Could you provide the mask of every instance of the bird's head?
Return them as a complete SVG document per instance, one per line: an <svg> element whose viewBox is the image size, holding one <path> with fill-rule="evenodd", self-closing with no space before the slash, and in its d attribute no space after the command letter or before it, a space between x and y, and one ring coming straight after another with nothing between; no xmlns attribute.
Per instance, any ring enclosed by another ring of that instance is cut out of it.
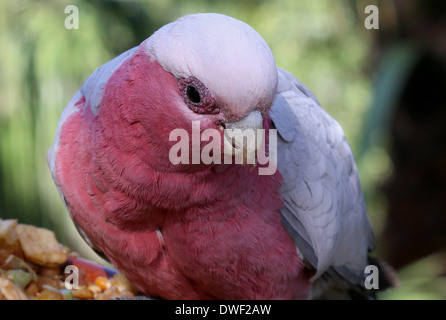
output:
<svg viewBox="0 0 446 320"><path fill-rule="evenodd" d="M272 53L264 39L251 27L245 23L234 18L219 14L212 14L206 13L186 16L158 30L149 40L147 44L148 53L167 71L171 73L178 81L181 95L185 105L196 114L213 115L221 121L226 122L239 121L255 110L263 112L271 105L277 87L277 70Z"/></svg>
<svg viewBox="0 0 446 320"><path fill-rule="evenodd" d="M222 154L225 149L224 144L230 143L235 149L239 147L224 137L223 129L263 129L263 122L272 104L277 88L277 70L272 53L264 39L251 27L242 21L220 14L205 13L186 16L161 28L139 46L131 59L114 76L119 79L115 93L121 91L126 98L114 97L123 100L120 104L129 104L125 115L131 123L138 123L147 136L154 161L166 167L166 145L170 148L177 142L168 140L171 131L177 129L184 129L191 135L192 121L199 121L201 134L206 129L219 130L222 140ZM200 142L201 148L208 142Z"/></svg>

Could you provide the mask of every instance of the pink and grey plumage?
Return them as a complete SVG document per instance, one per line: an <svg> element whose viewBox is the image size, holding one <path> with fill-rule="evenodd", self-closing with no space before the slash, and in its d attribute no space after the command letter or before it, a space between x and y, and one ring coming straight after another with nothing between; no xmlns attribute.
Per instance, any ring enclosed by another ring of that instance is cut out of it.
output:
<svg viewBox="0 0 446 320"><path fill-rule="evenodd" d="M364 269L367 264L367 256L373 245L373 236L366 213L355 163L341 128L320 106L310 91L289 73L276 67L271 51L259 34L243 22L220 14L197 14L184 17L163 27L139 46L124 53L96 70L69 102L61 117L54 142L48 153L48 162L55 182L81 234L90 245L101 252L145 294L170 299L306 299L351 290L364 291ZM171 164L169 150L175 142L168 139L171 131L181 127L190 133L192 121L200 121L200 129L220 129L230 125L278 130L277 171L271 175L259 175L259 167L221 164ZM184 84L193 84L201 99L197 105L184 91Z"/></svg>

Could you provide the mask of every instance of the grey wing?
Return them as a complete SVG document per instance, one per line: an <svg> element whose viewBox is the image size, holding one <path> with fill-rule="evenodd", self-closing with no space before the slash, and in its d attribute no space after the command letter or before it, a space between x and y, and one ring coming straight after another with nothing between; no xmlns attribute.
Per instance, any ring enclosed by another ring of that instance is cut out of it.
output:
<svg viewBox="0 0 446 320"><path fill-rule="evenodd" d="M284 227L292 238L305 261L316 269L316 273L312 279L329 278L351 285L362 285L364 272L367 261L368 252L373 249L374 237L366 212L357 170L352 153L340 125L323 110L311 92L293 76L286 71L278 69L279 78L278 89L270 114L273 124L278 129L277 150L277 166L285 180L280 191L284 206L280 213Z"/></svg>

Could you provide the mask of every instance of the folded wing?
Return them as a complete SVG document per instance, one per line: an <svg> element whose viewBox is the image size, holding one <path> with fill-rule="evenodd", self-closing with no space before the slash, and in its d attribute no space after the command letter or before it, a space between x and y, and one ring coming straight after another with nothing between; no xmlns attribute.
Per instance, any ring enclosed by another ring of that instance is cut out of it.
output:
<svg viewBox="0 0 446 320"><path fill-rule="evenodd" d="M280 213L285 228L294 241L299 251L303 256L306 262L316 270L313 280L320 278L329 278L348 285L363 285L364 269L367 264L368 252L373 249L374 237L366 212L357 170L352 153L340 125L323 110L314 96L304 85L288 72L278 69L279 77L278 91L270 113L271 119L278 132L278 148L277 165L284 179L284 183L281 189L281 197L285 206Z"/></svg>

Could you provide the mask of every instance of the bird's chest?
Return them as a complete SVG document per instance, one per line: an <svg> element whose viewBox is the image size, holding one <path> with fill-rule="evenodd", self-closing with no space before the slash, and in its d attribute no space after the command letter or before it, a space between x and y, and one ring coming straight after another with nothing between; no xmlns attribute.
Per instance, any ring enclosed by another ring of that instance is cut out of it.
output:
<svg viewBox="0 0 446 320"><path fill-rule="evenodd" d="M158 236L163 245L163 249L175 271L187 278L193 288L201 292L208 293L214 298L245 299L260 299L279 298L290 299L298 297L305 298L309 289L308 275L302 263L297 255L296 247L283 228L277 212L265 213L261 209L251 210L244 207L234 208L233 216L224 218L202 219L187 223L167 223L162 230L158 232Z"/></svg>
<svg viewBox="0 0 446 320"><path fill-rule="evenodd" d="M141 291L149 295L175 299L185 298L190 299L216 298L225 299L233 299L306 298L309 290L309 276L297 254L295 245L283 227L279 213L281 202L276 192L265 189L242 199L227 198L213 205L194 207L182 212L159 212L158 228L153 223L130 221L133 226L151 226L149 231L145 228L129 228L120 226L113 237L107 235L107 241L103 241L100 246L115 265L131 279ZM153 212L149 215L153 221Z"/></svg>

